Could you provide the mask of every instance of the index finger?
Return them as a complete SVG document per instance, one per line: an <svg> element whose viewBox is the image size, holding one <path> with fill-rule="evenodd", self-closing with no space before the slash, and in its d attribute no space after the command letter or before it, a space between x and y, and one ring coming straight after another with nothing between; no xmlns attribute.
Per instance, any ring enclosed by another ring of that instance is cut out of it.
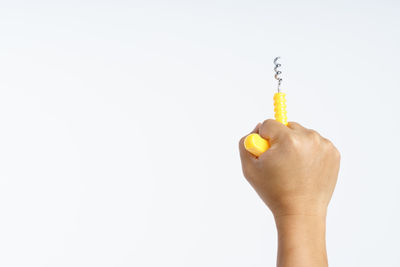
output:
<svg viewBox="0 0 400 267"><path fill-rule="evenodd" d="M281 136L288 133L289 129L283 124L277 121L272 119L269 119L264 121L262 125L260 126L259 133L263 138L267 139L271 142L273 142L278 139Z"/></svg>

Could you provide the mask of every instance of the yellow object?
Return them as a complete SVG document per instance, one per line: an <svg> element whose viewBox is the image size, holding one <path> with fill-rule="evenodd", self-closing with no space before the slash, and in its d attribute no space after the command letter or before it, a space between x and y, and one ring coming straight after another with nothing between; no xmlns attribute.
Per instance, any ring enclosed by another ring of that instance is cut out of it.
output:
<svg viewBox="0 0 400 267"><path fill-rule="evenodd" d="M286 126L287 126L288 122L287 115L285 93L279 92L274 94L274 105L275 119L280 122Z"/></svg>
<svg viewBox="0 0 400 267"><path fill-rule="evenodd" d="M245 138L244 143L245 148L251 153L257 157L258 157L263 153L269 149L270 145L268 141L264 139L259 135L255 133L252 133ZM279 92L274 94L274 105L275 119L283 124L287 126L288 122L287 115L286 104L285 93Z"/></svg>
<svg viewBox="0 0 400 267"><path fill-rule="evenodd" d="M263 138L258 134L254 133L252 133L245 138L244 143L245 148L251 153L257 157L269 149L270 145L268 141Z"/></svg>

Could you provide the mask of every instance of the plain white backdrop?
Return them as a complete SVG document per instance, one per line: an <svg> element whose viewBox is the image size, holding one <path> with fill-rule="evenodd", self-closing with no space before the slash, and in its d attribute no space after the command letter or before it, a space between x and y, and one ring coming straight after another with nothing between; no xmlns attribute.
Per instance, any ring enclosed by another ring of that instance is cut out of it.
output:
<svg viewBox="0 0 400 267"><path fill-rule="evenodd" d="M212 267L275 266L276 232L271 214L242 176L238 152L238 140L260 122L273 116L272 96L276 89L272 61L275 56L282 56L283 89L287 94L289 120L297 121L331 139L341 151L342 162L339 180L328 214L328 253L331 266L399 266L400 213L400 156L400 92L400 5L398 1L129 1L0 1L0 266L69 266Z"/></svg>

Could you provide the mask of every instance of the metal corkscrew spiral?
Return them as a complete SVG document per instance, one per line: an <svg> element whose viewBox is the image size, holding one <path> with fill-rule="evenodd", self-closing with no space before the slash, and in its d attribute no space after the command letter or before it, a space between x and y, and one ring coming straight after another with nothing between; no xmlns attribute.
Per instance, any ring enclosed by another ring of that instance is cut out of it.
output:
<svg viewBox="0 0 400 267"><path fill-rule="evenodd" d="M282 66L277 62L280 57L276 57L273 62L275 65L274 72L275 70L275 78L278 82L278 92L275 93L273 98L274 104L274 113L275 120L281 123L286 126L288 125L288 120L287 116L286 103L285 93L280 91L280 86L283 79L279 76L282 72L277 69ZM263 138L257 133L251 133L245 138L244 142L244 146L246 149L248 151L256 157L260 156L270 148L269 140Z"/></svg>
<svg viewBox="0 0 400 267"><path fill-rule="evenodd" d="M274 69L275 73L275 79L278 80L278 85L277 89L279 93L280 91L280 85L281 87L282 78L278 76L282 73L282 72L277 69L281 67L281 63L280 65L277 61L281 58L280 57L276 57L273 62L275 65Z"/></svg>

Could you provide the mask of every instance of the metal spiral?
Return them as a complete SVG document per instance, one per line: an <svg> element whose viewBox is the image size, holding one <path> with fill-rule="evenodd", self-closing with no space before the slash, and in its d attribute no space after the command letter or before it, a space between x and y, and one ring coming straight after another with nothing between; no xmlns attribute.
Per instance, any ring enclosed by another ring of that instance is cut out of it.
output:
<svg viewBox="0 0 400 267"><path fill-rule="evenodd" d="M277 86L278 92L280 92L280 88L282 80L283 79L278 76L282 73L282 72L277 69L281 67L281 63L280 65L277 61L281 58L280 57L276 57L273 62L275 66L274 68L275 74L275 79L278 80L278 88Z"/></svg>

